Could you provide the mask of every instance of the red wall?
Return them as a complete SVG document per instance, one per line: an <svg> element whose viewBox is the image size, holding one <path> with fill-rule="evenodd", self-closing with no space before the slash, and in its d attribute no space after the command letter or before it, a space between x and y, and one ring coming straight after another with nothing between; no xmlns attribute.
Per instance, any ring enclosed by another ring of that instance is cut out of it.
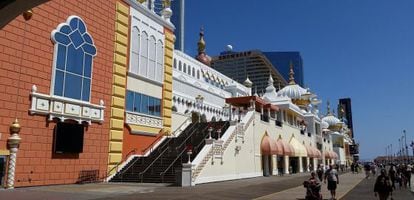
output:
<svg viewBox="0 0 414 200"><path fill-rule="evenodd" d="M0 132L2 136L0 140L0 149L6 149L9 132L9 126L17 116L22 128L20 134L22 139L17 157L17 164L15 180L15 186L25 186L72 183L77 182L80 171L85 170L99 170L99 176L104 177L107 168L109 124L113 61L114 53L114 36L115 0L73 0L69 1L61 0L54 0L33 8L33 18L26 22L21 15L0 30ZM39 93L50 94L52 63L54 46L50 38L51 32L61 23L65 22L70 15L77 15L85 21L88 31L91 35L97 48L97 56L94 58L91 103L98 104L100 99L104 100L106 106L104 124L93 123L85 130L83 153L67 156L53 155L52 151L54 122L48 122L46 116L27 114L31 103L29 94L34 83L37 87Z"/></svg>

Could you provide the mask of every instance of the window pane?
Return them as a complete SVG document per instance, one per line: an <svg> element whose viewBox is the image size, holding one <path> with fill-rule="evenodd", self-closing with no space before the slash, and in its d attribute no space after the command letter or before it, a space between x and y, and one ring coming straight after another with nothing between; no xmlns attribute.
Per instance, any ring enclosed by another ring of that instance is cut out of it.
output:
<svg viewBox="0 0 414 200"><path fill-rule="evenodd" d="M66 47L63 45L58 45L58 49L57 58L56 67L59 69L65 70L66 53Z"/></svg>
<svg viewBox="0 0 414 200"><path fill-rule="evenodd" d="M144 32L143 31L141 42L142 44L140 52L141 52L141 56L140 59L141 59L140 64L139 74L146 77L147 75L147 68L148 50L148 35Z"/></svg>
<svg viewBox="0 0 414 200"><path fill-rule="evenodd" d="M85 54L85 58L84 71L84 76L90 78L91 78L91 74L92 62L92 56L91 56L87 54Z"/></svg>
<svg viewBox="0 0 414 200"><path fill-rule="evenodd" d="M186 69L186 63L184 63L183 70L183 71L185 74L187 70Z"/></svg>
<svg viewBox="0 0 414 200"><path fill-rule="evenodd" d="M148 75L147 77L153 80L155 79L155 61L151 60L149 60L148 67Z"/></svg>
<svg viewBox="0 0 414 200"><path fill-rule="evenodd" d="M85 101L89 101L90 95L90 79L88 78L83 78L83 83L82 96L82 100Z"/></svg>
<svg viewBox="0 0 414 200"><path fill-rule="evenodd" d="M162 82L163 78L163 66L161 64L157 64L156 80L160 82Z"/></svg>
<svg viewBox="0 0 414 200"><path fill-rule="evenodd" d="M155 107L156 105L155 110L155 115L157 116L161 116L160 112L161 108L161 103L160 99L156 99L155 102Z"/></svg>
<svg viewBox="0 0 414 200"><path fill-rule="evenodd" d="M82 80L80 76L70 74L66 73L65 82L64 96L67 97L76 99L81 100L81 86Z"/></svg>
<svg viewBox="0 0 414 200"><path fill-rule="evenodd" d="M177 67L177 63L175 58L174 60L174 64L173 65L176 70Z"/></svg>
<svg viewBox="0 0 414 200"><path fill-rule="evenodd" d="M144 95L142 95L141 98L141 113L148 114L149 110L148 109L148 96Z"/></svg>
<svg viewBox="0 0 414 200"><path fill-rule="evenodd" d="M156 100L152 97L149 97L148 102L148 107L149 113L150 115L154 115L155 111L155 106L154 102L155 104L154 100Z"/></svg>
<svg viewBox="0 0 414 200"><path fill-rule="evenodd" d="M134 93L135 98L134 99L134 110L132 111L137 112L141 112L141 102L142 104L141 99L141 97L142 95L138 93Z"/></svg>
<svg viewBox="0 0 414 200"><path fill-rule="evenodd" d="M141 56L139 68L139 75L145 76L146 78L147 74L147 58L142 56Z"/></svg>
<svg viewBox="0 0 414 200"><path fill-rule="evenodd" d="M130 91L127 91L126 100L126 110L129 111L134 111L134 93Z"/></svg>
<svg viewBox="0 0 414 200"><path fill-rule="evenodd" d="M70 45L68 48L68 53L67 60L66 71L67 71L78 74L78 75L82 75L83 69L84 53L82 48L80 48L76 50L73 46L74 45Z"/></svg>
<svg viewBox="0 0 414 200"><path fill-rule="evenodd" d="M54 91L54 95L57 95L62 96L63 94L63 87L64 77L64 73L62 71L56 70L55 78Z"/></svg>
<svg viewBox="0 0 414 200"><path fill-rule="evenodd" d="M138 54L137 54L133 52L132 54L131 52L130 68L130 72L137 74L138 74Z"/></svg>

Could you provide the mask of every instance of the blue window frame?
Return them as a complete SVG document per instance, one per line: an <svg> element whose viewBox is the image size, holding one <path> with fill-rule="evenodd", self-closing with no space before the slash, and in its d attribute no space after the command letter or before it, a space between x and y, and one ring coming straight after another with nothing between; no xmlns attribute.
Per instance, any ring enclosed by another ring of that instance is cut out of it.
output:
<svg viewBox="0 0 414 200"><path fill-rule="evenodd" d="M126 101L126 110L132 112L140 113L159 117L161 116L161 100L157 98L146 95L131 91L127 90Z"/></svg>
<svg viewBox="0 0 414 200"><path fill-rule="evenodd" d="M93 57L95 57L97 52L96 48L83 20L77 16L70 16L65 23L59 24L57 28L52 31L52 39L55 44L54 56L54 68L52 80L53 83L51 92L53 95L65 97L83 101L90 101L90 96L92 76Z"/></svg>

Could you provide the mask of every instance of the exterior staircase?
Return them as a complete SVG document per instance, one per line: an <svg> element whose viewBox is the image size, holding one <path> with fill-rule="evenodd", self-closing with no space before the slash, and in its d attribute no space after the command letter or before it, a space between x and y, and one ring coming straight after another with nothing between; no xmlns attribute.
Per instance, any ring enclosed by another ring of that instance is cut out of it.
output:
<svg viewBox="0 0 414 200"><path fill-rule="evenodd" d="M208 131L209 127L213 128L211 135L214 138L218 139L219 135L216 131L220 129L223 134L231 124L228 122L210 122L206 123L192 123L177 137L166 138L161 144L146 157L135 157L120 171L109 181L112 182L137 182L160 183L175 183L177 169L182 169L182 163L188 162L188 157L187 152L190 148L192 151L190 158L191 160L195 158L205 144L205 139L209 137Z"/></svg>

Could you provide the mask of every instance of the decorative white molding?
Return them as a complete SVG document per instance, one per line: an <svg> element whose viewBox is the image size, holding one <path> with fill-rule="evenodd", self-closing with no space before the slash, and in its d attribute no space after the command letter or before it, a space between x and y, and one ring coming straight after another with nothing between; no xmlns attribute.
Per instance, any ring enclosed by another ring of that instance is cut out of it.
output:
<svg viewBox="0 0 414 200"><path fill-rule="evenodd" d="M32 85L31 98L32 100L31 107L29 110L30 114L47 115L50 122L55 118L59 119L62 121L69 119L76 121L79 123L86 122L90 124L93 122L102 123L104 120L104 110L105 108L103 100L100 100L100 105L96 105L90 103L58 96L54 96L38 93L36 85Z"/></svg>
<svg viewBox="0 0 414 200"><path fill-rule="evenodd" d="M159 128L163 128L163 123L162 119L157 117L145 115L143 114L134 113L126 112L126 123L129 124L139 125L152 127Z"/></svg>

